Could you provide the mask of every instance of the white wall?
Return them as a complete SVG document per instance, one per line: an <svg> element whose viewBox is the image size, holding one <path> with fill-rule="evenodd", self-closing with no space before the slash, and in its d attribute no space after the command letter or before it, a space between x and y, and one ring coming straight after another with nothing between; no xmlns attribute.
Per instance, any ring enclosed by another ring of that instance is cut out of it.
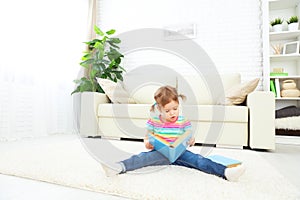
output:
<svg viewBox="0 0 300 200"><path fill-rule="evenodd" d="M146 28L164 28L168 26L177 25L196 24L197 30L197 37L193 40L199 44L209 55L221 73L230 72L241 72L243 81L249 80L258 77L262 77L262 56L261 25L262 21L261 16L261 4L260 0L193 0L184 1L176 0L166 0L162 1L156 0L126 0L99 0L99 14L98 19L100 27L105 30L113 28L117 30L117 33L121 33L135 29ZM176 68L184 68L187 73L189 70L187 65L183 67L183 62L174 57L165 55L152 51L146 51L142 57L143 52L136 52L137 55L130 55L125 58L126 67L131 69L132 65L139 65L147 63L166 64Z"/></svg>

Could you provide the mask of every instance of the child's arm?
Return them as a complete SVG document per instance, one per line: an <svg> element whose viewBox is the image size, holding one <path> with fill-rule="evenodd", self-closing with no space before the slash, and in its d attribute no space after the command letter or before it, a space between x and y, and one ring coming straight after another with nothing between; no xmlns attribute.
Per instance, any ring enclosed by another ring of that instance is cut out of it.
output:
<svg viewBox="0 0 300 200"><path fill-rule="evenodd" d="M189 141L189 146L194 146L195 142L195 138L193 137L191 137Z"/></svg>
<svg viewBox="0 0 300 200"><path fill-rule="evenodd" d="M153 145L150 144L148 136L148 133L147 133L144 139L144 143L146 148L150 150L153 150L154 149Z"/></svg>

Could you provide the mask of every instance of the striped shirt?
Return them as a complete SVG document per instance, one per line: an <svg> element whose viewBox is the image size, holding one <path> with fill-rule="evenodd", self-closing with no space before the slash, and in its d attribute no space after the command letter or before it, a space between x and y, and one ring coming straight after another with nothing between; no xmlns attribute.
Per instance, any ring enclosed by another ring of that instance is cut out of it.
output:
<svg viewBox="0 0 300 200"><path fill-rule="evenodd" d="M177 120L174 122L163 122L160 118L160 116L155 116L150 118L147 122L146 126L148 131L152 132L163 139L170 143L173 143L177 138L179 136L186 132L187 130L191 130L191 125L190 121L189 121L182 116L178 116Z"/></svg>

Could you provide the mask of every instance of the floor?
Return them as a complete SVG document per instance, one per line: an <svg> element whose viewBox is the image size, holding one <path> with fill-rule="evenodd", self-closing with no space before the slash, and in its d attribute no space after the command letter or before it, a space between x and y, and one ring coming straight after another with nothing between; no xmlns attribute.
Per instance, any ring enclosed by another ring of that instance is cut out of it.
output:
<svg viewBox="0 0 300 200"><path fill-rule="evenodd" d="M60 200L103 200L101 199L110 200L115 200L126 199L120 197L98 193L74 188L66 187L54 184L16 177L12 176L8 176L0 174L0 200Z"/></svg>
<svg viewBox="0 0 300 200"><path fill-rule="evenodd" d="M26 179L11 176L1 175L0 173L0 200L41 200L39 199L48 200L52 199L59 200L83 200L87 199L91 200L108 199L106 200L126 199L124 198L93 192L67 187L57 185L43 182ZM272 152L267 152L263 151L260 153L264 154L264 158L266 159L272 164L293 184L300 189L300 175L299 171L300 163L300 144L292 144L276 143L276 151Z"/></svg>

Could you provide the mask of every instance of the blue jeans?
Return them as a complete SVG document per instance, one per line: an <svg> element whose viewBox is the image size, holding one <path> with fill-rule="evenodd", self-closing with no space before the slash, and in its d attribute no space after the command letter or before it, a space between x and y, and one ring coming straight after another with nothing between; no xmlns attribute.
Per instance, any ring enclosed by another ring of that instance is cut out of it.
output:
<svg viewBox="0 0 300 200"><path fill-rule="evenodd" d="M140 168L148 166L163 165L168 165L173 164L171 165L185 166L185 167L197 169L203 172L215 175L221 177L225 179L224 172L226 168L226 166L221 165L206 158L198 154L192 153L191 151L187 150L174 162L172 163L164 156L157 151L153 150L148 152L143 152L137 155L133 155L128 159L121 161L123 165L125 168L123 172L130 171Z"/></svg>

